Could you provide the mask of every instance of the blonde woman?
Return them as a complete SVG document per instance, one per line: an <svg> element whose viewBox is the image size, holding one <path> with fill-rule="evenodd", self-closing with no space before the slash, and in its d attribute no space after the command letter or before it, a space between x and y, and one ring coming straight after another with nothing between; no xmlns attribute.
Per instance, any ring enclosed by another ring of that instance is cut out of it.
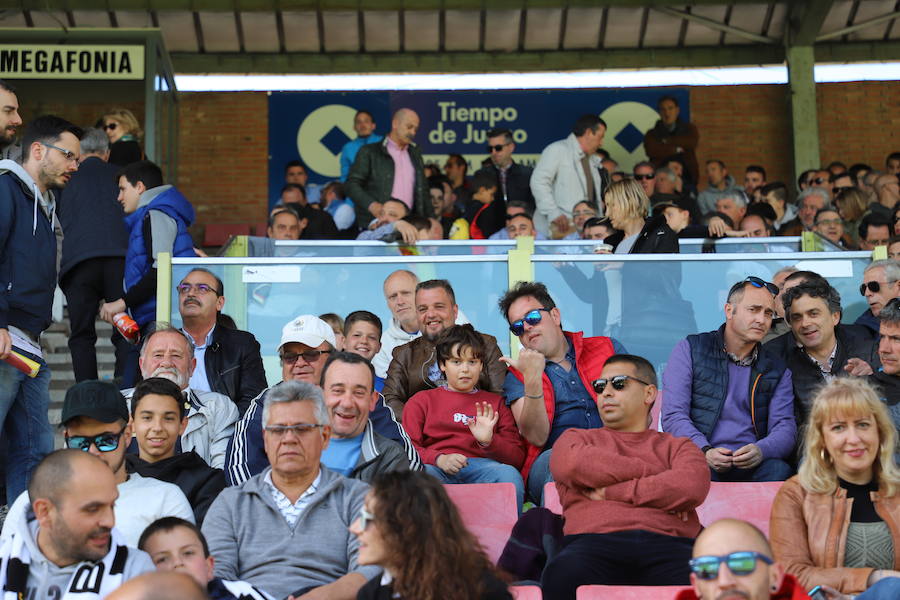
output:
<svg viewBox="0 0 900 600"><path fill-rule="evenodd" d="M143 133L136 117L130 110L123 108L114 108L103 116L103 127L109 139L110 145L110 156L108 162L120 166L124 166L143 159L144 157L139 141Z"/></svg>
<svg viewBox="0 0 900 600"><path fill-rule="evenodd" d="M896 430L887 410L874 389L862 378L837 378L825 385L814 399L804 439L804 459L797 475L786 481L775 498L771 514L770 535L775 558L808 589L817 585L828 586L828 598L843 598L848 594L860 594L881 580L900 577L900 472L894 462ZM892 579L878 586L878 592L887 587L897 594L900 580ZM864 598L899 597L895 595L882 595L872 589Z"/></svg>
<svg viewBox="0 0 900 600"><path fill-rule="evenodd" d="M859 225L868 208L868 202L866 194L857 188L845 188L838 192L834 199L835 208L837 208L838 213L843 220L845 230L851 237L854 245L858 247L859 243Z"/></svg>
<svg viewBox="0 0 900 600"><path fill-rule="evenodd" d="M619 232L603 240L615 247L614 254L663 253L679 253L679 248L677 235L668 225L663 214L647 220L650 210L650 202L641 185L632 178L611 184L604 196L606 214L613 226Z"/></svg>

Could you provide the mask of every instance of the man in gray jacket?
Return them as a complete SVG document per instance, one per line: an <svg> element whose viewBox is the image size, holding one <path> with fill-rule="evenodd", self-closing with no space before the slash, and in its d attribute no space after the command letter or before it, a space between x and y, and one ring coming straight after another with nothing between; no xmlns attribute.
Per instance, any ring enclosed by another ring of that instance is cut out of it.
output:
<svg viewBox="0 0 900 600"><path fill-rule="evenodd" d="M209 509L202 530L208 541L210 552L216 558L215 575L230 580L244 580L279 599L291 595L303 599L326 598L337 600L352 600L366 581L379 574L379 568L357 564L359 541L347 530L362 508L368 486L360 481L346 478L320 464L321 456L331 437L331 427L321 388L303 381L286 381L269 390L263 412L265 451L271 466L238 486L225 489Z"/></svg>
<svg viewBox="0 0 900 600"><path fill-rule="evenodd" d="M374 477L381 473L398 470L408 470L411 465L404 449L399 443L377 433L369 417L377 404L380 396L374 389L374 368L370 362L360 355L348 352L340 352L331 356L323 368L322 381L325 402L331 419L332 437L330 444L323 452L322 461L325 466L346 476L370 483ZM417 460L415 468L421 468Z"/></svg>

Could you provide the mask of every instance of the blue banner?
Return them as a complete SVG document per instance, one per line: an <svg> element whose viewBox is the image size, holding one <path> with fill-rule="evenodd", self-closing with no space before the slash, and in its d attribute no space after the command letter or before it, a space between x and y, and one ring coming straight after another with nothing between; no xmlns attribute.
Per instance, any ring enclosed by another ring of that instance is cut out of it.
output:
<svg viewBox="0 0 900 600"><path fill-rule="evenodd" d="M310 182L320 184L340 178L339 154L343 145L354 138L353 119L357 110L364 109L372 113L377 124L376 132L385 135L390 131L391 113L400 108L411 108L419 114L421 124L415 140L427 161L443 166L447 154L461 154L469 162L469 174L473 173L488 156L486 149L486 132L493 128L509 128L516 144L515 159L520 163L533 164L547 144L566 137L578 116L588 113L598 114L609 124L603 146L618 163L620 170L629 172L635 163L647 159L643 147L643 136L659 118L656 109L658 99L666 94L676 98L681 108L681 120L690 121L688 88L653 88L641 89L466 91L409 91L387 92L272 92L269 101L269 165L270 203L274 201L283 183L284 164L299 158L307 166Z"/></svg>

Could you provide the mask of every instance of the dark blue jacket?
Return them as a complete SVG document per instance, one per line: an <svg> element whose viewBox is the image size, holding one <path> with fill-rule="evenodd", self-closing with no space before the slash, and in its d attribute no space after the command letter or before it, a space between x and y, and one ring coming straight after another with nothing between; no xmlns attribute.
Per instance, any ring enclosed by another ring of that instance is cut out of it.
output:
<svg viewBox="0 0 900 600"><path fill-rule="evenodd" d="M0 328L7 329L11 324L36 336L52 324L51 310L57 278L58 238L53 222L39 205L31 180L20 165L8 160L0 161L0 245Z"/></svg>
<svg viewBox="0 0 900 600"><path fill-rule="evenodd" d="M712 433L720 416L727 394L729 360L724 351L723 324L718 330L687 336L691 352L693 379L690 414L691 420L699 431L708 438ZM775 391L787 367L783 361L760 345L756 361L751 366L749 394L753 427L757 439L763 439L768 433L768 409Z"/></svg>
<svg viewBox="0 0 900 600"><path fill-rule="evenodd" d="M116 179L118 168L96 157L89 157L81 164L64 189L57 194L58 216L65 236L63 243L59 278L63 278L70 269L85 260L100 257L125 257L128 243L128 235L123 220L125 216L121 206L117 200L118 190Z"/></svg>
<svg viewBox="0 0 900 600"><path fill-rule="evenodd" d="M251 402L250 407L235 427L235 432L228 446L224 470L229 485L238 485L267 468L270 464L265 452L262 431L262 416L266 395L271 386ZM369 419L375 432L400 444L410 460L413 471L420 469L418 456L408 436L394 416L394 412L384 402L384 398L380 396L375 408L370 413Z"/></svg>
<svg viewBox="0 0 900 600"><path fill-rule="evenodd" d="M870 307L858 317L854 323L856 325L862 325L867 327L873 331L877 335L880 331L880 323L878 318L874 316Z"/></svg>
<svg viewBox="0 0 900 600"><path fill-rule="evenodd" d="M125 218L125 223L129 233L129 238L124 277L125 292L138 283L153 269L152 242L152 235L149 212L155 210L162 212L175 220L178 229L172 252L173 257L195 256L192 239L188 232L188 227L193 223L195 216L194 210L186 198L174 187L170 187ZM130 306L131 315L140 326L155 320L156 298L154 293L149 299L136 306Z"/></svg>

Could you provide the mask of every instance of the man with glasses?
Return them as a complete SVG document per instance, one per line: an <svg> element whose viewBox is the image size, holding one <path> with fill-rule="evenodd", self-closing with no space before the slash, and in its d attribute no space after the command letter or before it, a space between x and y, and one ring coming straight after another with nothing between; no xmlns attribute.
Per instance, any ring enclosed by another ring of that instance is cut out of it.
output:
<svg viewBox="0 0 900 600"><path fill-rule="evenodd" d="M655 169L651 163L644 161L635 164L633 171L633 177L641 186L649 200L654 193L655 183Z"/></svg>
<svg viewBox="0 0 900 600"><path fill-rule="evenodd" d="M118 177L119 199L126 215L125 223L129 234L129 243L126 257L124 281L124 294L117 300L102 304L99 312L100 318L112 323L117 314L128 311L141 329L142 335L147 333L147 327L156 317L157 259L160 253L168 253L174 257L196 257L193 241L187 229L194 223L195 213L190 203L173 185L164 185L161 168L149 161L140 161L128 165L119 171ZM132 382L126 374L122 387L129 387ZM136 354L131 362L136 367Z"/></svg>
<svg viewBox="0 0 900 600"><path fill-rule="evenodd" d="M563 510L563 548L546 564L541 581L544 597L575 600L577 587L583 585L686 585L689 579L688 564L694 537L702 530L696 509L705 499L709 489L705 459L691 441L649 428L649 413L658 395L656 374L650 362L639 356L620 354L608 358L599 378L592 382L604 427L595 429L569 429L559 438L550 464Z"/></svg>
<svg viewBox="0 0 900 600"><path fill-rule="evenodd" d="M783 481L793 473L787 461L795 448L797 428L794 415L794 398L791 373L785 362L759 344L770 328L775 313L774 300L780 289L773 284L752 276L732 285L724 309L726 321L718 330L689 336L677 344L671 354L663 376L665 399L661 414L663 430L676 436L689 438L704 452L713 481Z"/></svg>
<svg viewBox="0 0 900 600"><path fill-rule="evenodd" d="M252 333L217 325L217 318L225 306L224 286L220 278L207 269L195 268L188 273L177 286L180 313L183 322L182 331L189 336L193 344L197 365L190 377L190 389L207 392L214 391L229 397L236 405L241 415L245 413L250 403L267 385L259 344Z"/></svg>
<svg viewBox="0 0 900 600"><path fill-rule="evenodd" d="M512 156L516 148L512 132L508 129L497 128L487 132L487 151L490 157L490 164L484 167L477 172L489 172L494 174L498 183L497 198L502 198L507 205L511 202L524 202L527 208L533 213L535 206L534 198L529 184L533 169L529 167L516 162Z"/></svg>
<svg viewBox="0 0 900 600"><path fill-rule="evenodd" d="M57 217L54 189L63 188L78 168L82 130L60 117L43 116L28 124L23 137L24 161L20 164L10 159L0 160L0 300L0 421L9 450L6 471L7 503L25 490L28 479L41 458L53 450L53 434L48 419L50 370L43 358L39 336L52 322L52 306L62 248L62 229ZM37 363L39 369L30 375L26 366L23 372L7 362L14 352Z"/></svg>
<svg viewBox="0 0 900 600"><path fill-rule="evenodd" d="M226 459L225 472L230 485L239 485L261 472L270 464L264 445L263 426L263 412L271 393L289 381L304 382L317 386L321 384L323 369L328 359L335 351L335 338L333 328L314 315L301 315L284 326L278 351L282 367L282 382L266 389L250 403L250 407L236 426L234 436L229 446ZM390 439L408 439L400 430L400 425L389 415L380 414L389 410L380 403L372 412L372 421L376 432ZM409 452L407 447L407 456L415 456Z"/></svg>
<svg viewBox="0 0 900 600"><path fill-rule="evenodd" d="M864 269L863 280L859 289L861 294L870 307L858 317L854 323L858 325L864 325L877 334L880 328L879 315L882 309L890 300L900 297L900 264L890 259L885 259L872 262Z"/></svg>
<svg viewBox="0 0 900 600"><path fill-rule="evenodd" d="M509 367L503 383L503 395L527 444L525 465L522 470L528 493L535 502L540 503L545 484L553 480L550 471L551 449L565 430L571 428L589 429L601 427L603 422L591 384L599 375L608 357L626 351L615 339L604 337L583 337L581 332L565 332L562 328L562 315L543 283L519 282L500 299L499 308L523 347L517 358L502 357Z"/></svg>
<svg viewBox="0 0 900 600"><path fill-rule="evenodd" d="M145 527L157 519L167 516L177 516L194 522L193 512L183 492L175 485L126 471L125 462L126 448L132 437L132 429L129 423L130 416L126 400L112 383L97 381L84 381L75 385L67 391L63 404L61 420L66 447L91 453L107 464L112 471L119 493L115 506L115 524L129 545L135 547ZM11 506L0 537L5 540L25 517L31 500L26 490L21 494Z"/></svg>
<svg viewBox="0 0 900 600"><path fill-rule="evenodd" d="M326 598L352 600L366 581L379 574L378 567L358 565L359 540L347 530L362 508L368 486L322 466L321 457L333 433L321 388L302 380L282 383L269 391L262 417L265 452L271 466L238 486L225 489L209 509L203 527L211 555L215 556L215 575L224 579L246 581L277 598L293 597Z"/></svg>

